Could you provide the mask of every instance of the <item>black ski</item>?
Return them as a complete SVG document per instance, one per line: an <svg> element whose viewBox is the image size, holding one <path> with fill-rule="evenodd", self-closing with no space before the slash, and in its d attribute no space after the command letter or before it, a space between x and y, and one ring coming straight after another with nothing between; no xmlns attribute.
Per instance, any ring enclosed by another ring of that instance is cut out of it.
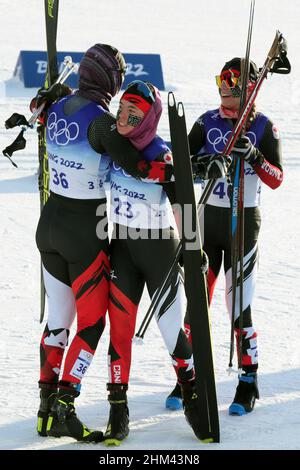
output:
<svg viewBox="0 0 300 470"><path fill-rule="evenodd" d="M201 416L202 429L200 431L200 439L205 442L220 442L218 408L214 372L210 328L209 309L205 276L201 271L203 253L195 197L189 149L184 110L182 102L176 106L175 96L170 92L168 98L168 106L170 131L174 164L176 197L182 212L182 226L181 231L182 249L185 273L185 288L190 319L193 352L196 380L196 387L198 399L198 409Z"/></svg>
<svg viewBox="0 0 300 470"><path fill-rule="evenodd" d="M45 79L45 88L50 87L55 81L58 75L57 54L56 42L59 5L59 0L44 0L46 31L47 55L47 71ZM38 178L40 195L40 210L41 212L48 198L49 192L49 177L48 158L46 148L46 128L44 125L40 125L37 130L38 134L38 147L39 169L39 174ZM45 289L43 277L42 265L41 264L40 283L40 324L43 321L45 309Z"/></svg>

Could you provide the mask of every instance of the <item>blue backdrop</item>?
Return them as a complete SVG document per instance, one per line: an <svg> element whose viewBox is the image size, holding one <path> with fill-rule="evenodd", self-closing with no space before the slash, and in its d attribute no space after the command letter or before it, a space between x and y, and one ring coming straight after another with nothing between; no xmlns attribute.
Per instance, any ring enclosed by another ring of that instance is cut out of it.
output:
<svg viewBox="0 0 300 470"><path fill-rule="evenodd" d="M160 54L124 54L125 60L127 64L127 69L123 89L130 81L137 79L145 81L149 81L155 85L159 90L165 90ZM24 50L20 52L13 76L18 77L23 82L25 87L42 87L44 83L45 74L47 70L47 55L45 51L26 51ZM59 71L61 71L63 60L66 55L70 55L74 62L79 63L84 53L76 52L67 52L58 52ZM73 73L66 82L71 88L78 88L78 75Z"/></svg>

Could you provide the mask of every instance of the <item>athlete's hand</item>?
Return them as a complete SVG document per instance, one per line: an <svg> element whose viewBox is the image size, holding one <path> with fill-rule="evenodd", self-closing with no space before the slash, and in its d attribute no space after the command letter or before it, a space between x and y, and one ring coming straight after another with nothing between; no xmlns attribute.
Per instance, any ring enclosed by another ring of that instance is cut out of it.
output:
<svg viewBox="0 0 300 470"><path fill-rule="evenodd" d="M42 103L45 103L45 108L48 108L52 103L61 98L65 96L70 94L72 91L67 85L60 83L56 83L51 86L51 87L47 89L45 88L41 88L35 98L36 105L37 109Z"/></svg>
<svg viewBox="0 0 300 470"><path fill-rule="evenodd" d="M235 153L240 157L242 158L248 163L252 166L259 162L262 156L258 149L253 146L250 140L247 136L243 135L238 138L232 150Z"/></svg>
<svg viewBox="0 0 300 470"><path fill-rule="evenodd" d="M209 179L213 179L224 178L226 175L230 166L232 160L230 156L219 154L208 154L201 156L196 156L192 157L192 168L194 177L198 177L205 180Z"/></svg>

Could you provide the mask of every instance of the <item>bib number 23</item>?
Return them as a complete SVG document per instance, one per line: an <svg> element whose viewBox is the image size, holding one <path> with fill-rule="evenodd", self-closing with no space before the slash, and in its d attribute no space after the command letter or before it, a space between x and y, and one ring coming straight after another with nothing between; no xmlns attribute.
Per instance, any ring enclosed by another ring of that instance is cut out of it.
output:
<svg viewBox="0 0 300 470"><path fill-rule="evenodd" d="M134 215L131 208L132 208L132 206L129 202L120 200L120 198L114 198L114 202L117 204L114 211L117 215L127 217L128 219L133 218Z"/></svg>

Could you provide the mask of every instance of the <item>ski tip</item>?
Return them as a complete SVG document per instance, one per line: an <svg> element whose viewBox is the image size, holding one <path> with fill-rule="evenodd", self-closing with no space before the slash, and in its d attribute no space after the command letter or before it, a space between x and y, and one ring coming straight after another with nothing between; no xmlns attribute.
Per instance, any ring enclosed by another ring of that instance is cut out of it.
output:
<svg viewBox="0 0 300 470"><path fill-rule="evenodd" d="M204 439L200 439L201 442L205 444L209 443L213 443L214 442L213 438L208 438Z"/></svg>
<svg viewBox="0 0 300 470"><path fill-rule="evenodd" d="M202 442L200 443L206 444L215 443L219 443L220 441L219 437L211 437L207 438L204 438L198 439Z"/></svg>
<svg viewBox="0 0 300 470"><path fill-rule="evenodd" d="M182 102L179 102L177 108L179 118L180 117L184 117L184 106Z"/></svg>
<svg viewBox="0 0 300 470"><path fill-rule="evenodd" d="M168 94L168 105L169 107L173 107L176 106L176 102L174 93L171 91L169 91Z"/></svg>

